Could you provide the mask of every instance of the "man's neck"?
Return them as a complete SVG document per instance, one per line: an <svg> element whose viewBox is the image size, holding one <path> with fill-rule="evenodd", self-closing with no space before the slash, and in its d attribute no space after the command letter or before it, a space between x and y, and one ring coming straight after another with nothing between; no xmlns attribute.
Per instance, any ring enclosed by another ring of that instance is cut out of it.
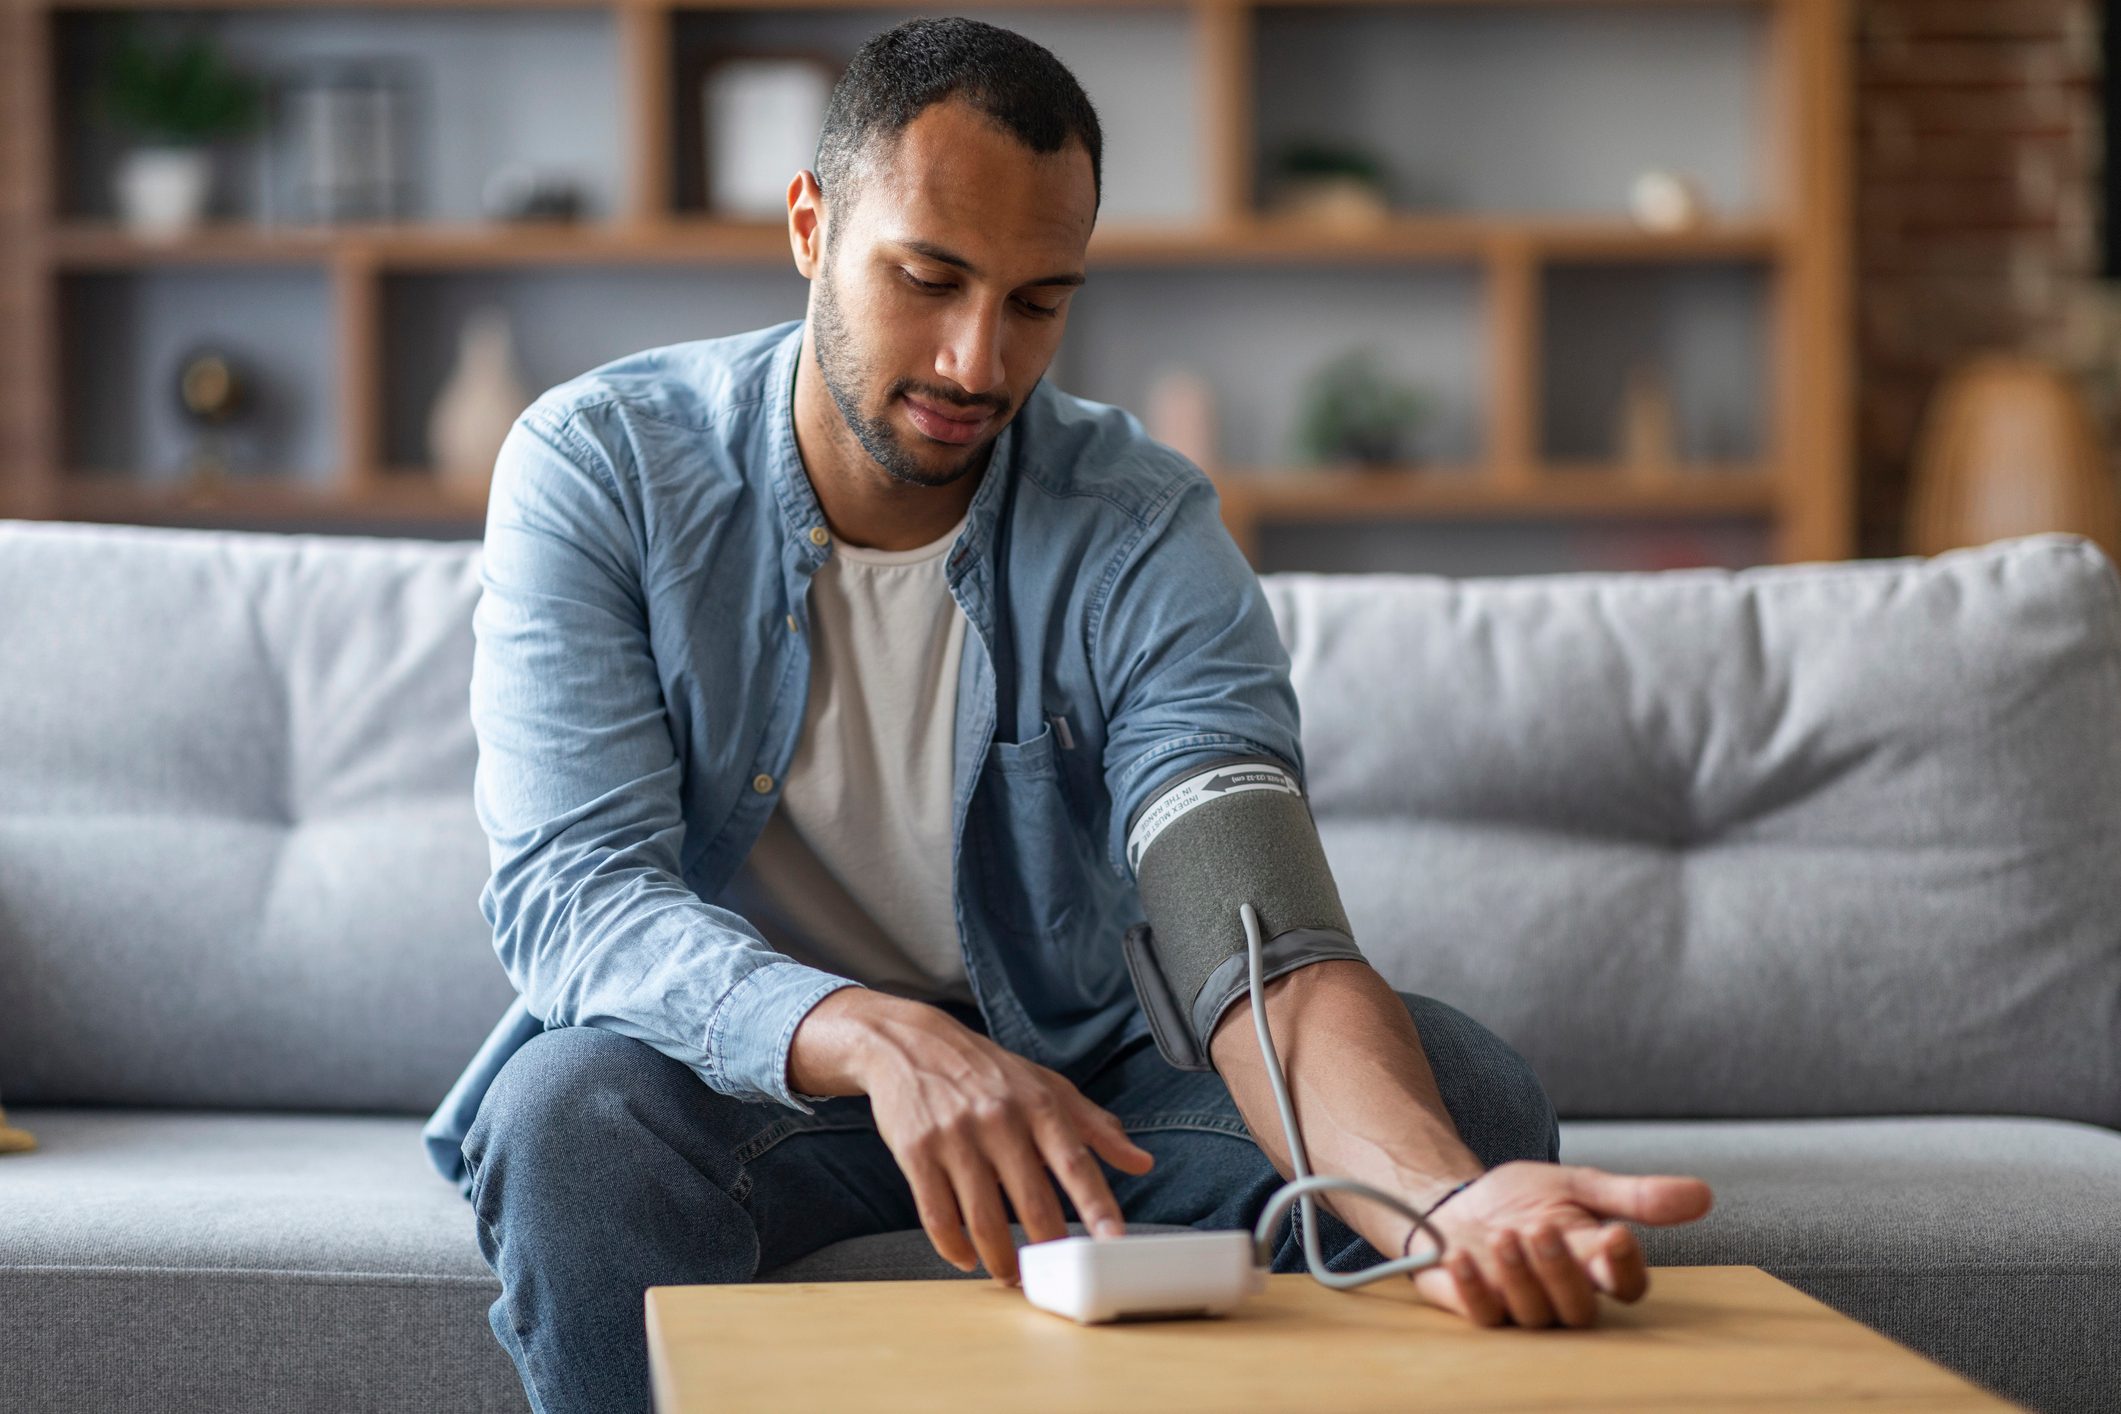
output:
<svg viewBox="0 0 2121 1414"><path fill-rule="evenodd" d="M926 487L895 479L868 454L847 427L818 372L807 326L798 360L792 417L800 460L833 534L848 544L887 551L919 548L941 537L964 516L991 463L991 443L980 467L946 486Z"/></svg>

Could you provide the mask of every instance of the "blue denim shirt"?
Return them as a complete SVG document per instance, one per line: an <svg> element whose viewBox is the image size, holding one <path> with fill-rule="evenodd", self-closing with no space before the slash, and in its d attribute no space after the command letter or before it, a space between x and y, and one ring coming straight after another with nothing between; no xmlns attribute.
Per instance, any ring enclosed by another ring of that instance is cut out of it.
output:
<svg viewBox="0 0 2121 1414"><path fill-rule="evenodd" d="M491 875L479 902L518 996L422 1131L432 1164L464 1187L461 1142L492 1079L518 1045L549 1026L602 1026L639 1039L688 1066L716 1092L810 1110L785 1077L796 1024L826 993L854 982L790 959L718 899L761 833L798 744L811 672L807 582L832 552L832 537L797 449L791 408L803 320L751 332L649 349L608 363L546 392L516 421L497 458L484 535L470 708L479 748L474 803L490 844ZM968 620L954 723L951 870L960 945L985 1032L1005 1047L1076 1079L1147 1027L1129 983L1120 938L1143 914L1123 850L1125 822L1162 784L1221 755L1267 752L1304 779L1289 659L1256 576L1224 528L1213 483L1121 409L1068 395L1042 379L1001 434L946 563L947 585Z"/></svg>

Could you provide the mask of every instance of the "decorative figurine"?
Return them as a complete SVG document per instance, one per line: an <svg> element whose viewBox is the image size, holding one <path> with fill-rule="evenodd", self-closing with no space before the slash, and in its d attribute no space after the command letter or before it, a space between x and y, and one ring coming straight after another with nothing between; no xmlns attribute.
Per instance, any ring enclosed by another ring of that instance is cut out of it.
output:
<svg viewBox="0 0 2121 1414"><path fill-rule="evenodd" d="M1675 410L1660 371L1650 364L1636 364L1628 370L1618 437L1622 466L1629 475L1645 479L1661 479L1675 469L1678 460Z"/></svg>
<svg viewBox="0 0 2121 1414"><path fill-rule="evenodd" d="M1642 229L1659 232L1680 232L1699 228L1706 220L1708 206L1697 182L1683 174L1664 170L1650 170L1637 175L1632 186L1630 208L1637 223Z"/></svg>

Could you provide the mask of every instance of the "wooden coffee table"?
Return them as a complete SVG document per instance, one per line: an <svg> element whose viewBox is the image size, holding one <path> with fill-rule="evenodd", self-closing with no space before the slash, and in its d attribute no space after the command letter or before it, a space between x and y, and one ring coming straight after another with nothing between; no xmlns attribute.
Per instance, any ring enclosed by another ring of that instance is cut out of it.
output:
<svg viewBox="0 0 2121 1414"><path fill-rule="evenodd" d="M646 1290L647 1339L658 1414L703 1414L709 1410L857 1410L1252 1411L1717 1409L2009 1410L2016 1407L1752 1266L1652 1268L1650 1290L1637 1304L1601 1298L1600 1324L1589 1329L1480 1327L1423 1302L1403 1280L1334 1293L1301 1274L1270 1276L1267 1289L1228 1317L1083 1327L1030 1306L1018 1292L981 1280L658 1286Z"/></svg>

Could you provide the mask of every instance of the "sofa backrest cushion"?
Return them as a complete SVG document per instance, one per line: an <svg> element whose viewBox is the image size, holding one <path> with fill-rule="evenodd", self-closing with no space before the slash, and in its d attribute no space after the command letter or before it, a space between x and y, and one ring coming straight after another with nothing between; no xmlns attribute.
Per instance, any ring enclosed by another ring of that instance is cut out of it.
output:
<svg viewBox="0 0 2121 1414"><path fill-rule="evenodd" d="M1312 806L1360 945L1395 986L1450 1001L1489 1025L1528 1057L1564 1116L1808 1116L1936 1112L2039 1114L2121 1126L2121 597L2113 567L2086 540L2041 535L1925 559L1666 572L1457 580L1415 575L1269 574L1264 585L1293 658Z"/></svg>
<svg viewBox="0 0 2121 1414"><path fill-rule="evenodd" d="M418 1111L433 1107L513 997L477 905L488 862L470 796L475 747L467 712L477 544L0 521L0 1090L12 1104L93 1103Z"/></svg>
<svg viewBox="0 0 2121 1414"><path fill-rule="evenodd" d="M1924 560L1460 581L1419 575L1268 574L1262 581L1293 658L1314 811L1360 944L1392 982L1467 1009L1522 1050L1566 1116L1754 1116L1942 1112L2039 1114L2121 1125L2121 601L2113 569L2086 541L2047 535ZM477 544L0 521L0 1092L10 1101L429 1111L514 997L476 905L488 862L469 794L476 750L467 715Z"/></svg>

